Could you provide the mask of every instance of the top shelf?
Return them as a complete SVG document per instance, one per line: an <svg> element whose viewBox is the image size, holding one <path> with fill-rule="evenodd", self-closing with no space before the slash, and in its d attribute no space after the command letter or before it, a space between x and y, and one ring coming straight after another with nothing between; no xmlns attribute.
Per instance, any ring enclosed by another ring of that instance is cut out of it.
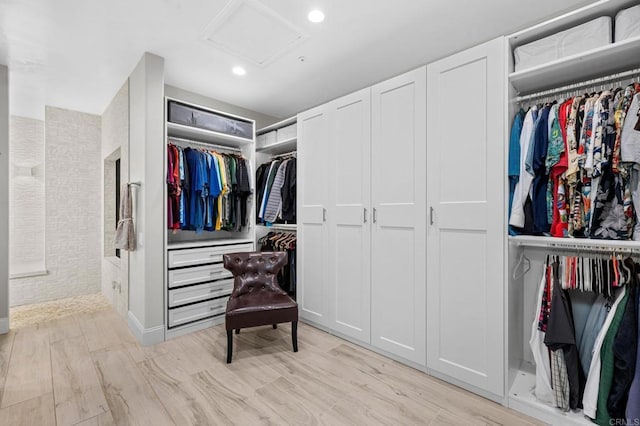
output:
<svg viewBox="0 0 640 426"><path fill-rule="evenodd" d="M637 4L637 0L600 0L593 3L566 13L541 23L507 36L507 38L512 49L516 47L547 36L576 26L602 16L608 16L615 17L617 12Z"/></svg>
<svg viewBox="0 0 640 426"><path fill-rule="evenodd" d="M236 147L253 144L253 139L248 139L236 136L216 132L171 122L167 122L168 135L192 140L202 142L214 143L232 147Z"/></svg>
<svg viewBox="0 0 640 426"><path fill-rule="evenodd" d="M533 92L550 89L563 85L582 81L593 78L628 70L639 66L640 48L640 37L636 37L564 58L545 64L509 74L509 80L519 95L525 95Z"/></svg>
<svg viewBox="0 0 640 426"><path fill-rule="evenodd" d="M265 127L257 130L256 133L258 135L266 133L273 130L276 130L283 127L296 123L298 117L294 116L275 123Z"/></svg>

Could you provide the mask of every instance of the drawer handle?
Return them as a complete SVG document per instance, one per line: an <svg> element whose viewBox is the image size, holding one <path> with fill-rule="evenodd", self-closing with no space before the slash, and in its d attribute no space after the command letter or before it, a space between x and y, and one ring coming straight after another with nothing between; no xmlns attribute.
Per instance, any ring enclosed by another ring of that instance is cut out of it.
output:
<svg viewBox="0 0 640 426"><path fill-rule="evenodd" d="M218 254L212 253L208 255L210 256L208 257L213 257L218 256Z"/></svg>
<svg viewBox="0 0 640 426"><path fill-rule="evenodd" d="M211 270L210 275L220 274L218 273L224 273L224 271L212 271Z"/></svg>

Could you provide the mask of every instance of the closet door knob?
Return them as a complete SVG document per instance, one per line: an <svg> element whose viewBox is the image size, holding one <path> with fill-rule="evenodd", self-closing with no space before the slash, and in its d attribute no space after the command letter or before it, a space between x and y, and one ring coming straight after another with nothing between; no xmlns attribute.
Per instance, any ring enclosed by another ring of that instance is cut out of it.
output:
<svg viewBox="0 0 640 426"><path fill-rule="evenodd" d="M377 209L375 208L373 208L373 223L377 223Z"/></svg>
<svg viewBox="0 0 640 426"><path fill-rule="evenodd" d="M434 209L431 205L429 215L430 226L434 224Z"/></svg>
<svg viewBox="0 0 640 426"><path fill-rule="evenodd" d="M326 222L326 208L323 208L323 222Z"/></svg>
<svg viewBox="0 0 640 426"><path fill-rule="evenodd" d="M365 206L364 211L364 218L363 216L364 223L367 223L367 209Z"/></svg>

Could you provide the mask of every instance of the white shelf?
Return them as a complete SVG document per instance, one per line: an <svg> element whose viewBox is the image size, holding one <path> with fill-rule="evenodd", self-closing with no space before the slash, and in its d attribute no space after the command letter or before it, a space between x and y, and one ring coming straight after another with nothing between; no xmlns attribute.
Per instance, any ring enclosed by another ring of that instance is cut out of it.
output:
<svg viewBox="0 0 640 426"><path fill-rule="evenodd" d="M257 130L256 134L260 135L268 132L274 130L296 123L298 117L294 116L278 122Z"/></svg>
<svg viewBox="0 0 640 426"><path fill-rule="evenodd" d="M270 230L295 231L297 230L297 224L273 224L269 226L261 224L256 225L258 226Z"/></svg>
<svg viewBox="0 0 640 426"><path fill-rule="evenodd" d="M219 144L232 147L236 147L245 145L249 145L253 143L253 139L248 139L241 137L220 133L208 130L175 123L167 122L168 137L174 136L180 138L190 139L195 141Z"/></svg>
<svg viewBox="0 0 640 426"><path fill-rule="evenodd" d="M543 402L537 400L533 392L536 383L535 374L525 371L520 370L515 372L516 376L513 384L509 392L509 407L523 413L553 425L593 425L593 423L584 416L582 411L574 412L564 412Z"/></svg>
<svg viewBox="0 0 640 426"><path fill-rule="evenodd" d="M608 75L640 67L640 36L564 58L545 64L509 74L509 80L516 91L521 95L533 92L554 88L559 86L582 81L592 78Z"/></svg>
<svg viewBox="0 0 640 426"><path fill-rule="evenodd" d="M526 247L540 247L575 250L606 250L626 252L640 253L640 242L634 241L605 240L591 239L565 238L538 236L509 236L509 242L516 245Z"/></svg>
<svg viewBox="0 0 640 426"><path fill-rule="evenodd" d="M292 138L281 141L262 147L256 149L256 152L264 153L272 155L276 155L289 152L296 150L297 144L297 138Z"/></svg>

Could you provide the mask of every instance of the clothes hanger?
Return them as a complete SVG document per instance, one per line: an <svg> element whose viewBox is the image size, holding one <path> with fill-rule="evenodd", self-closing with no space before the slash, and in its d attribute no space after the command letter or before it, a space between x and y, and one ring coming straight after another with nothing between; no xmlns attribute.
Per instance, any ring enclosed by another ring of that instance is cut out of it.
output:
<svg viewBox="0 0 640 426"><path fill-rule="evenodd" d="M531 269L531 263L524 253L524 250L522 250L519 257L518 261L515 266L513 270L512 275L513 280L518 280L524 277L527 272ZM522 266L522 270L521 273L518 273L518 269Z"/></svg>

